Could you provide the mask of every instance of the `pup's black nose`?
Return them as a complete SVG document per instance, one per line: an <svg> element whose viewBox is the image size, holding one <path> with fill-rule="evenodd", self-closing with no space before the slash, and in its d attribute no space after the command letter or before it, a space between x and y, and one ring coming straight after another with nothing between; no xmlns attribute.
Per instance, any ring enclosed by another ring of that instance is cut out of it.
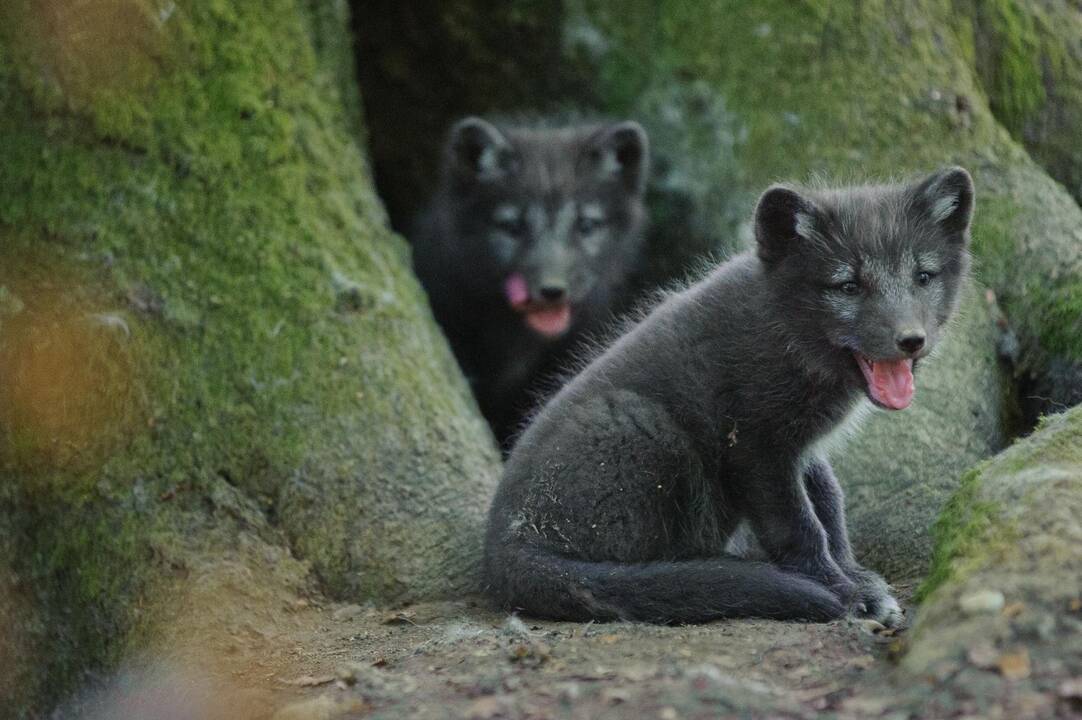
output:
<svg viewBox="0 0 1082 720"><path fill-rule="evenodd" d="M925 335L922 333L914 333L903 336L897 340L898 347L903 351L909 354L915 354L923 348L925 343Z"/></svg>
<svg viewBox="0 0 1082 720"><path fill-rule="evenodd" d="M562 300L566 294L566 288L562 286L549 284L541 287L540 292L541 297L546 301L551 302L556 302Z"/></svg>

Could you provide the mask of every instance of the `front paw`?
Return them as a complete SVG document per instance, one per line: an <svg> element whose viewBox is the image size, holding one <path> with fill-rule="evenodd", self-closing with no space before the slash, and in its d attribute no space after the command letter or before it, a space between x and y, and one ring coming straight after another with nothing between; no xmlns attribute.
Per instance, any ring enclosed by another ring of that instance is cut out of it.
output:
<svg viewBox="0 0 1082 720"><path fill-rule="evenodd" d="M855 589L850 605L851 613L857 617L875 620L888 628L898 628L905 624L905 614L896 599L892 596L890 587L882 577L872 571L861 568L856 568L847 572L848 576L854 581Z"/></svg>

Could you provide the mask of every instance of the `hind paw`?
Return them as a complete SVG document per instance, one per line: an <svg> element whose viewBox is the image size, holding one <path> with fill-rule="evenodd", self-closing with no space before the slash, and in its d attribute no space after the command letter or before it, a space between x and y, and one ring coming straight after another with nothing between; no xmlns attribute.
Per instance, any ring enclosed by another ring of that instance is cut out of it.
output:
<svg viewBox="0 0 1082 720"><path fill-rule="evenodd" d="M905 613L896 600L889 593L857 601L852 608L852 612L856 617L874 620L888 628L901 628L905 623Z"/></svg>
<svg viewBox="0 0 1082 720"><path fill-rule="evenodd" d="M884 579L875 573L864 569L848 573L857 585L851 604L851 613L857 617L875 620L888 628L897 628L905 625L905 613L891 593L890 588Z"/></svg>

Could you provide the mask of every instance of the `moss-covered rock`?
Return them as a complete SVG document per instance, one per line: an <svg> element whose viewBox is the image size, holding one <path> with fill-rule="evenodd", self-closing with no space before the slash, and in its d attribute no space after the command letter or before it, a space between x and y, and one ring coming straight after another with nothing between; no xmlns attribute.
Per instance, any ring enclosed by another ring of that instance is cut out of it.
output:
<svg viewBox="0 0 1082 720"><path fill-rule="evenodd" d="M17 0L0 6L0 189L0 473L1 574L0 614L10 601L27 607L8 637L26 637L33 651L15 662L24 698L55 696L77 683L85 668L110 661L171 614L181 580L221 589L214 602L224 608L262 584L269 612L282 608L274 587L286 594L307 586L308 567L334 595L391 601L456 594L471 586L485 504L499 464L494 447L411 273L406 246L389 231L357 140L362 137L344 2L311 4L159 3L142 0L96 0L77 4Z"/></svg>
<svg viewBox="0 0 1082 720"><path fill-rule="evenodd" d="M999 302L1006 311L1010 325L1021 335L1022 347L1014 358L1020 398L1029 423L1042 414L1061 411L1082 402L1082 228L1079 207L1061 186L1023 157L1014 163L984 157L971 165L988 190L975 221L974 242L979 277L996 292Z"/></svg>
<svg viewBox="0 0 1082 720"><path fill-rule="evenodd" d="M972 36L965 39L972 43L976 69L994 114L1012 134L1055 179L1064 184L1077 201L1082 201L1082 145L1077 141L1082 134L1082 7L1066 0L1040 0L1025 2L1014 0L997 0L993 2L967 2L965 16L971 20Z"/></svg>
<svg viewBox="0 0 1082 720"><path fill-rule="evenodd" d="M1082 407L1047 419L1032 436L1012 446L968 475L964 487L938 520L936 531L936 570L923 587L924 600L901 669L910 677L933 680L932 698L961 698L970 704L970 714L984 715L993 704L1006 716L1052 717L1055 703L1033 691L1050 688L1082 673L1082 635L1077 631L1082 620L1082 515ZM1064 694L1060 710L1070 716L1070 696ZM1037 698L1045 707L1026 708Z"/></svg>

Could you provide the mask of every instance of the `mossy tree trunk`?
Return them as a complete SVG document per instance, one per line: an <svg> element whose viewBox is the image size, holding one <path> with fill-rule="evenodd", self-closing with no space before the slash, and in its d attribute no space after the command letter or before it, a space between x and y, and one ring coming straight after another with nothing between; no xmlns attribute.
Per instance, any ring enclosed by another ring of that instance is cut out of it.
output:
<svg viewBox="0 0 1082 720"><path fill-rule="evenodd" d="M218 588L215 603L255 597L319 586L339 598L393 602L470 591L485 507L499 467L493 444L410 272L407 246L390 232L367 170L345 3L156 2L152 0L89 0L80 3L15 1L0 6L0 470L0 623L0 688L21 708L71 689L86 668L108 661L147 634L184 587Z"/></svg>

